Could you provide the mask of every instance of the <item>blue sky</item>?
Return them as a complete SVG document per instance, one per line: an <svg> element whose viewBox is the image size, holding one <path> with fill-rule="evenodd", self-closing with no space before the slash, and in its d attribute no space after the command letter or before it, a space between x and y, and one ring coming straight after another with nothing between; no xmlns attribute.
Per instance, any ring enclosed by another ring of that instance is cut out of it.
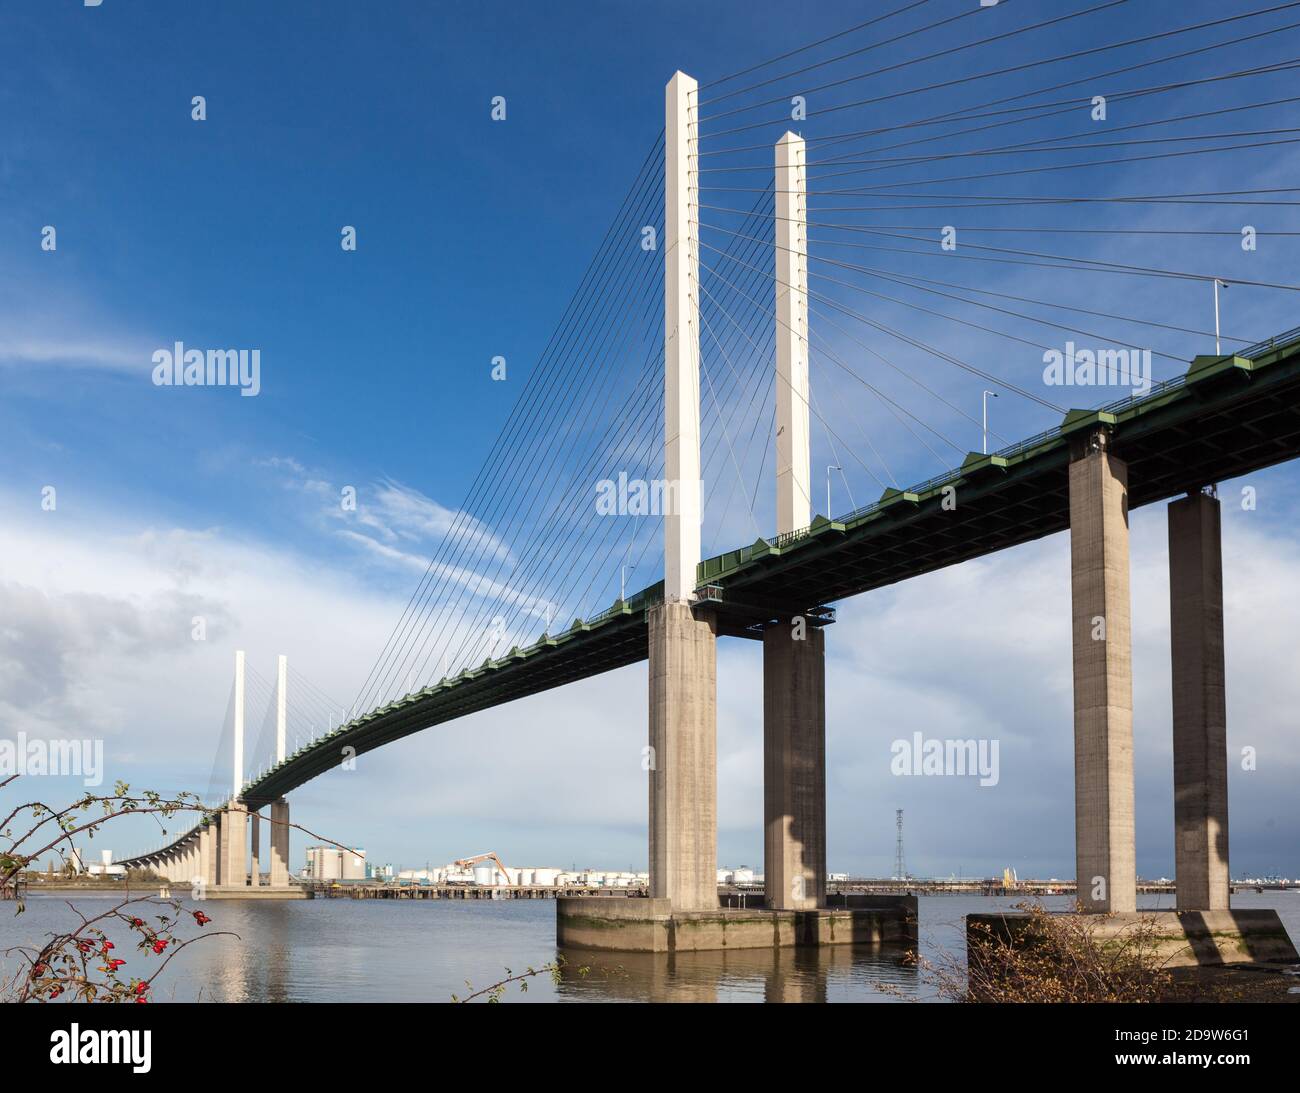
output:
<svg viewBox="0 0 1300 1093"><path fill-rule="evenodd" d="M350 702L493 442L662 125L662 84L679 67L706 82L864 20L862 4L389 4L163 6L107 0L100 7L8 0L0 17L0 578L9 606L5 716L13 727L103 734L127 777L169 789L207 781L237 646L269 677L279 651L341 703ZM644 691L642 667L399 744L344 794L318 782L300 794L314 827L412 865L492 844L509 856L624 865L645 858L640 790L618 764L645 736L639 712L612 735L585 712L603 696ZM1300 8L1184 36L822 115L819 109L1265 7L1263 3L1126 4L935 61L925 54L1095 5L1007 3L842 64L826 80L913 60L896 72L810 94L805 137L891 125L1125 67L1096 86L1107 93L1300 57L1294 29L1171 65L1161 56L1300 20ZM906 668L875 678L873 619L961 654L961 636L934 624L945 595L1010 618L1060 578L1061 537L1000 559L843 606L831 653L843 686L831 765L861 777L832 779L832 859L858 871L888 869L893 807L927 809L934 833L912 867L931 873L1014 865L1036 777L1011 755L1006 793L988 807L989 845L944 845L957 805L880 777L880 749L913 725L859 726L854 703L887 701L896 720ZM964 240L1261 281L1295 282L1295 239L1266 233L1300 230L1292 208L1095 206L1080 210L944 210L875 218L926 235L954 221ZM873 501L889 477L904 484L931 476L977 445L981 380L861 327L853 330L962 410L936 403L824 325L834 348L930 427L937 456L823 359L813 370L828 425L860 450L851 463L814 427L815 498L827 463L844 463L834 508ZM1092 274L835 250L836 258L1198 330L1194 335L1081 316L1053 318L1182 359L1210 350L1207 284ZM1285 186L1296 174L1294 144L962 185L969 194L1140 194ZM995 688L963 665L932 727L1052 738L1060 793L1020 871L1070 872L1068 733L1059 689L998 722L1021 695L1013 675ZM1069 335L873 282L873 291L992 324L1035 344L1011 342L892 301L822 284L833 299L1041 394L1041 349ZM762 850L756 811L752 650L724 652L722 743L723 860L756 860ZM1257 477L1265 504L1232 522L1282 605L1297 600L1295 471L1285 467ZM1294 749L1235 798L1233 816L1264 850L1254 868L1297 871ZM149 382L152 352L175 342L261 350L262 393L251 399L229 389L159 389ZM1112 126L1290 96L1286 74L1200 86L1112 110ZM709 123L710 113L803 89L818 71L703 110L704 148L770 144L790 125L784 104ZM1168 696L1140 684L1152 744L1139 866L1152 874L1172 868L1159 742ZM1237 285L1226 292L1224 330L1254 339L1297 325L1295 294ZM1049 224L1263 232L1257 253L1230 236L980 236L967 228ZM1285 656L1271 685L1229 674L1241 717L1282 739ZM925 147L946 154L1089 129L1085 112ZM749 514L738 500L705 529L706 553L748 541L772 519L766 486ZM1175 131L1202 135L1290 127L1295 103L1195 121ZM996 432L1010 441L1054 423L1053 412L1004 392L992 409ZM994 171L1009 164L973 156L860 177L863 184ZM1256 631L1294 649L1296 622L1236 589ZM748 209L756 171L718 177L717 204ZM900 30L968 11L966 0L936 0L897 22ZM1152 620L1149 678L1159 679L1159 596L1134 585ZM346 484L359 489L363 521L343 523L336 498ZM1158 560L1160 515L1151 509L1134 524ZM809 55L816 59L886 36L873 28ZM397 785L410 791L389 823L372 815ZM761 474L761 444L738 459L746 484ZM203 649L188 640L192 614L213 622ZM723 452L710 472L730 492L733 470ZM762 150L729 161L746 169L771 162ZM57 514L39 508L44 486L58 487ZM509 360L509 382L490 380L495 355ZM1107 157L1166 151L1169 147L1108 148ZM191 96L206 96L207 120L191 121ZM57 251L41 251L42 226L57 227ZM339 248L343 225L358 229L355 253ZM765 125L734 137L712 135L753 120ZM508 101L504 123L488 116L495 95ZM737 83L798 68L802 56ZM970 584L998 579L1001 600ZM1157 380L1181 367L1157 355ZM824 210L874 200L821 199ZM485 754L516 753L503 772ZM1046 99L1094 92L1088 81ZM705 213L715 233L736 222Z"/></svg>

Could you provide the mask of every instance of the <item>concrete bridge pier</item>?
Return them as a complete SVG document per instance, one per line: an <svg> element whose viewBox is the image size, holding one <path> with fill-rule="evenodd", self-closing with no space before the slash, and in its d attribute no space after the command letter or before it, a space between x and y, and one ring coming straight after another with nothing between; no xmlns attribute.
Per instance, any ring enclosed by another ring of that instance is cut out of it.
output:
<svg viewBox="0 0 1300 1093"><path fill-rule="evenodd" d="M1168 504L1168 526L1170 581L1175 845L1177 908L1181 910L1229 910L1229 879L1226 714L1221 523L1218 497L1199 491Z"/></svg>
<svg viewBox="0 0 1300 1093"><path fill-rule="evenodd" d="M187 842L154 859L141 859L144 864L155 863L169 880L191 884L196 878L203 882L210 898L309 898L309 892L290 883L289 868L289 814L287 802L282 799L272 803L270 812L269 865L269 885L262 882L261 816L241 801L233 799L207 820ZM250 850L252 866L249 872Z"/></svg>
<svg viewBox="0 0 1300 1093"><path fill-rule="evenodd" d="M803 619L768 627L763 638L764 813L765 889L769 909L808 910L826 905L825 661L825 634L821 628L807 627ZM798 623L807 628L800 634Z"/></svg>
<svg viewBox="0 0 1300 1093"><path fill-rule="evenodd" d="M215 818L203 827L200 833L200 849L201 865L200 874L206 887L215 888L219 881L219 861L220 853L219 826Z"/></svg>
<svg viewBox="0 0 1300 1093"><path fill-rule="evenodd" d="M1229 902L1226 726L1220 509L1217 498L1199 491L1168 505L1177 901L1176 911L1136 911L1134 835L1129 581L1126 464L1107 450L1108 435L1100 430L1076 442L1069 471L1075 706L1077 894L1084 911L1114 913L1098 926L1098 938L1119 944L1155 924L1160 959L1166 968L1245 963L1285 966L1300 958L1276 910L1230 910ZM1014 915L967 915L967 926L1014 939Z"/></svg>
<svg viewBox="0 0 1300 1093"><path fill-rule="evenodd" d="M716 795L716 629L712 617L696 618L689 602L660 604L649 611L649 866L651 899L667 900L673 911L713 910L718 907L716 853L717 820Z"/></svg>
<svg viewBox="0 0 1300 1093"><path fill-rule="evenodd" d="M236 800L232 800L221 814L220 828L221 860L219 883L225 887L238 887L247 885L246 865L248 829L248 815L245 807Z"/></svg>
<svg viewBox="0 0 1300 1093"><path fill-rule="evenodd" d="M1108 450L1109 433L1099 429L1076 441L1069 468L1075 759L1076 871L1078 898L1085 910L1096 912L1131 912L1136 910L1129 539L1126 464Z"/></svg>
<svg viewBox="0 0 1300 1093"><path fill-rule="evenodd" d="M260 823L261 817L257 811L249 811L249 820L251 847L250 864L250 885L256 887L261 885L260 844Z"/></svg>
<svg viewBox="0 0 1300 1093"><path fill-rule="evenodd" d="M270 810L270 831L269 840L270 860L269 879L271 888L289 888L289 806L287 800L281 799L272 803Z"/></svg>

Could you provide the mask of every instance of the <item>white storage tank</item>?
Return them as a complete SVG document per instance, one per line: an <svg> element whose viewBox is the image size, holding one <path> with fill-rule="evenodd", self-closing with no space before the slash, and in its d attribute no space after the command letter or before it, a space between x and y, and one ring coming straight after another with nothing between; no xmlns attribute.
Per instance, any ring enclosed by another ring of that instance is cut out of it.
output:
<svg viewBox="0 0 1300 1093"><path fill-rule="evenodd" d="M548 887L556 885L561 874L561 870L548 868L540 868L533 871L533 884Z"/></svg>
<svg viewBox="0 0 1300 1093"><path fill-rule="evenodd" d="M517 877L515 884L519 886L532 886L534 883L534 870L523 868L517 869Z"/></svg>
<svg viewBox="0 0 1300 1093"><path fill-rule="evenodd" d="M358 848L339 851L341 880L360 880L365 878L365 850Z"/></svg>
<svg viewBox="0 0 1300 1093"><path fill-rule="evenodd" d="M476 864L473 868L473 880L475 884L485 886L490 886L494 884L497 871L495 865L490 862Z"/></svg>

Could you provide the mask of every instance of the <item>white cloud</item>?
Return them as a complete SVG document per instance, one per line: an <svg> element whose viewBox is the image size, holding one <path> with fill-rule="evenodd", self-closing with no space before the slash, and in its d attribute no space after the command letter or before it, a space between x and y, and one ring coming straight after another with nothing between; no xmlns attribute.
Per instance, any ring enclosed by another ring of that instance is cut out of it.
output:
<svg viewBox="0 0 1300 1093"><path fill-rule="evenodd" d="M64 337L25 336L0 334L0 365L15 367L29 365L92 368L131 372L146 372L150 367L150 351L142 347L109 343L99 338L71 339Z"/></svg>

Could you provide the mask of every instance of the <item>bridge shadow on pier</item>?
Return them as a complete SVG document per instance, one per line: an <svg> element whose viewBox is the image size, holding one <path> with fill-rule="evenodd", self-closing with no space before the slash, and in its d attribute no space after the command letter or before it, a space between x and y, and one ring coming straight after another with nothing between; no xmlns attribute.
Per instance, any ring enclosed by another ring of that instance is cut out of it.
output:
<svg viewBox="0 0 1300 1093"><path fill-rule="evenodd" d="M563 949L558 952L565 962L556 994L572 1001L685 1002L734 1001L775 1002L826 1002L852 996L855 1001L897 1001L899 996L912 997L919 991L916 968L904 962L903 947L842 945L651 954L598 952L586 949Z"/></svg>

